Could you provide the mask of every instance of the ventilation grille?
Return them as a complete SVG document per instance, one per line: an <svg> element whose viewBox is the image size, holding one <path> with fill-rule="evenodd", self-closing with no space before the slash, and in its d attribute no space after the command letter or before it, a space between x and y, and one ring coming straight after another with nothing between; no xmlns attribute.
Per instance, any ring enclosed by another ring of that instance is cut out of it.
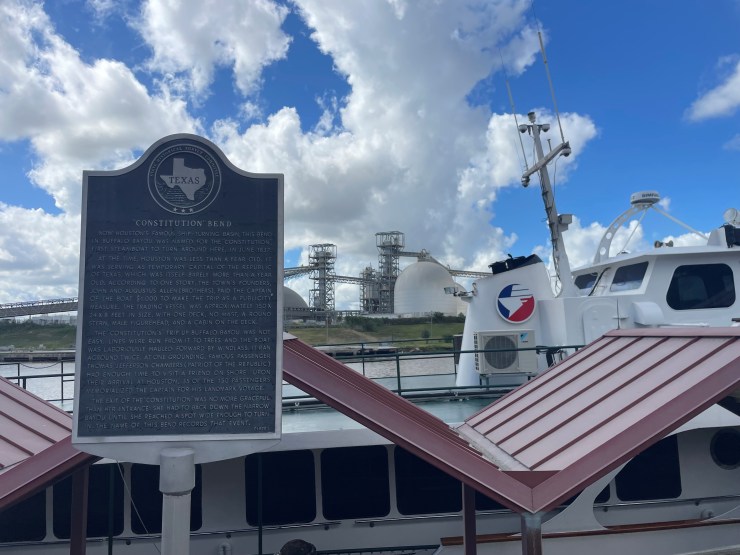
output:
<svg viewBox="0 0 740 555"><path fill-rule="evenodd" d="M534 350L523 350L535 348L534 332L530 330L516 332L478 332L474 334L474 346L476 351L489 351L487 352L476 352L475 358L476 364L476 371L481 374L523 372L535 372L537 368L537 356Z"/></svg>

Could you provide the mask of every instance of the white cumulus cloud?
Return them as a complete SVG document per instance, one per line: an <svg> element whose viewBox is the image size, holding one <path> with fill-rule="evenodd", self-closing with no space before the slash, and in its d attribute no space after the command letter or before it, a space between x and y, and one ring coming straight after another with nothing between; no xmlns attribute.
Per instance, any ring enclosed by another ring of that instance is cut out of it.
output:
<svg viewBox="0 0 740 555"><path fill-rule="evenodd" d="M689 106L686 115L690 121L699 121L712 118L728 116L734 114L740 105L740 59L734 58L721 60L720 65L729 68L728 73L722 83L703 94Z"/></svg>
<svg viewBox="0 0 740 555"><path fill-rule="evenodd" d="M233 72L235 84L244 95L254 93L258 88L261 71L267 65L286 56L290 41L289 37L282 32L280 28L288 12L286 7L267 0L257 0L246 2L225 2L217 0L204 0L185 2L178 0L147 0L144 4L137 25L142 36L152 46L153 55L149 63L150 68L165 75L166 80L177 80L181 74L187 75L187 89L197 96L205 95L213 80L214 71L220 67L230 67Z"/></svg>
<svg viewBox="0 0 740 555"><path fill-rule="evenodd" d="M528 0L452 0L445 2L347 2L343 0L296 0L294 4L316 43L351 87L346 98L325 100L326 115L313 130L304 130L298 109L289 105L264 115L258 106L264 68L290 55L291 38L281 29L287 14L285 6L272 2L207 2L145 1L135 25L151 51L142 53L142 64L132 68L117 60L81 58L76 49L56 33L41 4L22 0L0 3L0 36L4 48L0 63L0 141L29 141L35 158L28 178L54 198L59 215L0 204L4 234L0 243L0 302L42 297L69 296L76 292L82 169L124 168L160 137L180 131L206 135L223 149L234 164L250 172L285 173L285 249L304 249L318 242L338 245L337 274L356 275L368 265L377 266L376 232L405 232L407 251L427 250L453 268L482 270L514 248L518 236L496 225L494 207L500 188L518 185L523 163L511 117L470 105L467 96L477 83L500 70L499 47L508 72L524 72L540 48L526 17ZM580 114L563 114L563 127L575 150L569 158L558 161L558 181L566 179L586 144L598 134L593 121ZM199 110L201 100L219 93L213 81L225 71L231 76L241 108L217 121L207 121ZM355 306L360 293L356 285L337 288L337 304ZM111 7L106 1L90 2L102 15ZM304 277L299 288L306 291L311 285Z"/></svg>

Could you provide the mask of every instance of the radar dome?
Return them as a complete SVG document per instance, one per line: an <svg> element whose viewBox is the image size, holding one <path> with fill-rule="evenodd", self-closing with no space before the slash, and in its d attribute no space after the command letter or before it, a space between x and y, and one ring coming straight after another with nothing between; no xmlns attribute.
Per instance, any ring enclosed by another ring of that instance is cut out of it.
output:
<svg viewBox="0 0 740 555"><path fill-rule="evenodd" d="M394 313L399 314L419 315L434 312L438 312L448 315L456 315L461 312L458 298L450 294L446 294L444 289L450 287L459 288L446 268L438 263L429 261L418 261L405 268L397 278L394 291Z"/></svg>

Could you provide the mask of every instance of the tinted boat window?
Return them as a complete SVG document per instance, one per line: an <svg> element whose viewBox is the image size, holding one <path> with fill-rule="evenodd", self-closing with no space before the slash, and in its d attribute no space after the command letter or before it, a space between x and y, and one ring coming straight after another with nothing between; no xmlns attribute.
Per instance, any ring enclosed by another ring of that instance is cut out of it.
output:
<svg viewBox="0 0 740 555"><path fill-rule="evenodd" d="M711 440L710 451L711 455L715 463L722 468L727 469L734 469L740 467L740 432L732 428L729 428L718 431Z"/></svg>
<svg viewBox="0 0 740 555"><path fill-rule="evenodd" d="M623 266L616 269L615 274L610 287L610 291L615 292L638 289L641 285L645 275L648 265L647 261L641 263Z"/></svg>
<svg viewBox="0 0 740 555"><path fill-rule="evenodd" d="M88 504L87 537L105 537L109 535L120 535L123 530L123 482L119 465L113 464L103 464L90 466L88 488ZM70 476L53 486L53 509L54 513L53 526L54 535L61 539L69 539L71 526L71 507L72 479ZM112 493L112 527L109 524L109 501Z"/></svg>
<svg viewBox="0 0 740 555"><path fill-rule="evenodd" d="M42 491L37 494L23 501L16 504L0 513L0 542L35 541L41 541L46 536L46 492Z"/></svg>
<svg viewBox="0 0 740 555"><path fill-rule="evenodd" d="M159 466L138 464L133 464L131 468L131 496L132 500L131 517L131 528L134 533L141 534L161 533L162 523L162 509L163 495L159 490ZM195 466L195 486L191 494L190 530L194 531L199 529L202 524L202 472L200 464Z"/></svg>
<svg viewBox="0 0 740 555"><path fill-rule="evenodd" d="M590 290L593 286L597 278L598 273L592 273L584 274L576 276L574 282L577 288L584 292Z"/></svg>
<svg viewBox="0 0 740 555"><path fill-rule="evenodd" d="M324 450L321 455L322 505L325 518L335 520L386 516L390 511L390 497L388 473L388 452L385 446L367 446L363 447L337 448Z"/></svg>
<svg viewBox="0 0 740 555"><path fill-rule="evenodd" d="M475 494L475 506L476 510L490 511L495 510L506 510L507 508L503 505L484 495L476 491Z"/></svg>
<svg viewBox="0 0 740 555"><path fill-rule="evenodd" d="M246 514L248 523L253 526L258 526L258 507L262 505L262 525L276 525L312 522L316 517L315 472L313 452L306 450L249 455L245 460ZM261 497L258 491L258 477L261 467L262 483Z"/></svg>
<svg viewBox="0 0 740 555"><path fill-rule="evenodd" d="M462 490L461 483L423 460L396 446L394 450L396 482L397 505L400 513L406 515L451 512L461 511L462 501Z"/></svg>
<svg viewBox="0 0 740 555"><path fill-rule="evenodd" d="M676 435L661 440L633 458L617 475L615 479L617 497L624 501L637 501L678 498L681 493L681 480Z"/></svg>
<svg viewBox="0 0 740 555"><path fill-rule="evenodd" d="M679 266L675 271L668 289L666 300L669 306L676 310L683 310L713 308L725 308L733 305L735 301L735 290L732 270L725 264L706 264L702 265L689 265Z"/></svg>

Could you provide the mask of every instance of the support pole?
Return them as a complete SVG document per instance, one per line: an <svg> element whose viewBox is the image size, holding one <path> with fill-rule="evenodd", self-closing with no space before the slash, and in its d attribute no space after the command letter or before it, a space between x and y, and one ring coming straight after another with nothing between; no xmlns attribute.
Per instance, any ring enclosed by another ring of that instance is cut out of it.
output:
<svg viewBox="0 0 740 555"><path fill-rule="evenodd" d="M542 555L542 534L541 530L542 518L542 513L521 513L522 555Z"/></svg>
<svg viewBox="0 0 740 555"><path fill-rule="evenodd" d="M160 452L160 490L163 494L162 531L162 546L161 555L189 555L191 493L195 485L194 450L187 448L166 448Z"/></svg>
<svg viewBox="0 0 740 555"><path fill-rule="evenodd" d="M463 483L462 488L463 522L464 528L463 540L464 542L464 555L476 555L477 550L476 539L476 524L475 501L475 491L469 486Z"/></svg>
<svg viewBox="0 0 740 555"><path fill-rule="evenodd" d="M86 541L88 502L89 466L85 466L73 473L72 484L72 495L71 506L72 522L70 540L70 555L85 555L86 551Z"/></svg>

